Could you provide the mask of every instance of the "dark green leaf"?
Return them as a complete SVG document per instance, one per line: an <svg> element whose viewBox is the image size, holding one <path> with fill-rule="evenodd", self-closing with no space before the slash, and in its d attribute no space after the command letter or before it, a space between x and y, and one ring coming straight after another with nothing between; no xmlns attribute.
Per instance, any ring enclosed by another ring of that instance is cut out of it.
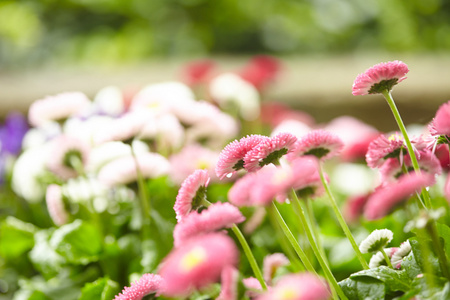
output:
<svg viewBox="0 0 450 300"><path fill-rule="evenodd" d="M35 226L29 223L26 223L16 218L9 216L2 223L0 229L0 255L6 259L13 259L19 257L25 253L33 248L34 242L34 234L37 230Z"/></svg>
<svg viewBox="0 0 450 300"><path fill-rule="evenodd" d="M359 300L372 299L372 300L381 299L379 300L385 299L385 288L384 284L380 280L370 277L366 277L357 277L354 279L348 278L340 282L339 283L344 293L349 299L355 300Z"/></svg>
<svg viewBox="0 0 450 300"><path fill-rule="evenodd" d="M425 256L423 247L429 247L429 242L428 244L426 238L422 236L420 239L421 241L419 244L418 238L411 238L409 239L411 247L415 260L421 271L421 273L425 273L426 269L424 263L427 263L428 268L440 273L440 269L437 258L431 253L431 249L428 248L430 252ZM441 274L436 274L439 275Z"/></svg>
<svg viewBox="0 0 450 300"><path fill-rule="evenodd" d="M443 241L444 250L448 259L449 259L450 249L450 227L444 224L436 222L438 233L441 239L441 243Z"/></svg>
<svg viewBox="0 0 450 300"><path fill-rule="evenodd" d="M55 230L50 240L50 244L56 251L70 262L78 264L86 264L90 262L98 260L99 255L102 251L103 246L102 242L102 238L97 228L89 223L79 220L75 220L73 223L67 224Z"/></svg>
<svg viewBox="0 0 450 300"><path fill-rule="evenodd" d="M404 269L406 273L411 280L412 280L417 277L417 275L421 274L422 272L418 264L415 259L414 253L410 251L409 255L404 258L401 264L401 267L403 271Z"/></svg>
<svg viewBox="0 0 450 300"><path fill-rule="evenodd" d="M81 296L80 296L79 300L108 300L113 299L114 296L119 293L119 287L117 283L107 278L101 278L91 283L88 283L83 287Z"/></svg>
<svg viewBox="0 0 450 300"><path fill-rule="evenodd" d="M411 286L411 282L405 270L397 271L385 266L381 266L376 268L365 270L355 273L350 276L351 279L356 279L360 277L369 277L380 280L385 284L386 288L386 292L388 293L392 291L403 291L405 292L409 290Z"/></svg>

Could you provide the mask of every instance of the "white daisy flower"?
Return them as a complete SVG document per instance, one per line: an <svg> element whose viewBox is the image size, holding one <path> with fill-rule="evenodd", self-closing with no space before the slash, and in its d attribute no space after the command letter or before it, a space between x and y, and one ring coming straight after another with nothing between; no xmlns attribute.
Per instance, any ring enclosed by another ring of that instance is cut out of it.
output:
<svg viewBox="0 0 450 300"><path fill-rule="evenodd" d="M374 254L371 258L369 262L369 268L374 268L378 267L382 265L386 265L386 262L382 252L378 251L378 252ZM393 247L391 248L385 248L384 250L388 257L392 258L399 249L398 247Z"/></svg>
<svg viewBox="0 0 450 300"><path fill-rule="evenodd" d="M399 250L395 252L391 259L392 264L395 268L399 269L404 258L405 257L411 252L411 246L409 240L407 240L400 245Z"/></svg>
<svg viewBox="0 0 450 300"><path fill-rule="evenodd" d="M362 241L359 248L362 253L369 253L378 251L385 247L393 238L393 232L387 229L383 229L379 230L374 230L366 239Z"/></svg>

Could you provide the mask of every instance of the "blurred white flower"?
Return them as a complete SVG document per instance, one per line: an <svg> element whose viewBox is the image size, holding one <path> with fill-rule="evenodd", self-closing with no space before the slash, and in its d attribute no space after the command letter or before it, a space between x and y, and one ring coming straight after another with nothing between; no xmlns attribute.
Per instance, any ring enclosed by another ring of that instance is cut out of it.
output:
<svg viewBox="0 0 450 300"><path fill-rule="evenodd" d="M150 118L143 127L140 132L138 136L139 139L147 140L148 139L154 141L158 150L162 150L164 149L172 151L178 149L184 143L185 137L184 129L177 118L173 114L167 113L161 115L157 115L153 118Z"/></svg>
<svg viewBox="0 0 450 300"><path fill-rule="evenodd" d="M66 135L74 137L84 141L90 145L94 145L94 137L97 132L101 132L105 130L110 127L112 123L115 119L109 116L93 115L86 119L78 118L70 118L64 123L63 130Z"/></svg>
<svg viewBox="0 0 450 300"><path fill-rule="evenodd" d="M27 149L45 144L49 140L61 134L61 129L60 125L56 122L47 122L39 127L29 129L25 135L22 141L22 148Z"/></svg>
<svg viewBox="0 0 450 300"><path fill-rule="evenodd" d="M99 113L103 113L110 116L117 116L121 114L125 111L125 105L122 90L115 86L107 86L98 91L93 101L94 106L94 110Z"/></svg>
<svg viewBox="0 0 450 300"><path fill-rule="evenodd" d="M273 130L270 136L274 136L280 133L286 132L292 134L298 138L300 138L312 130L311 127L304 123L303 122L291 119L288 119L283 121L276 126Z"/></svg>

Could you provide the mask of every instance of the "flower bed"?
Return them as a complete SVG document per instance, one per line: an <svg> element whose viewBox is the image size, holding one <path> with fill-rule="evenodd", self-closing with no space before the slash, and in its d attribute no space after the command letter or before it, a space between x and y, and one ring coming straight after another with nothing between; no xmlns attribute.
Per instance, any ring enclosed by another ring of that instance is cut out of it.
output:
<svg viewBox="0 0 450 300"><path fill-rule="evenodd" d="M253 59L238 72L226 73L215 70L213 62L203 61L186 68L186 84L176 81L148 85L132 93L126 93L115 87L104 87L91 101L81 92L63 93L35 101L29 108L28 119L16 114L10 116L0 130L1 149L0 168L2 181L0 211L0 292L8 299L244 299L445 299L450 297L448 257L450 242L449 214L450 186L447 174L449 168L450 102L442 105L428 125L413 128L414 134L409 136L391 94L392 87L406 79L408 66L400 61L377 64L355 78L353 95L379 94L385 96L400 132L384 133L352 117L343 116L319 125L307 114L263 98L279 70L279 63L271 57L260 56Z"/></svg>

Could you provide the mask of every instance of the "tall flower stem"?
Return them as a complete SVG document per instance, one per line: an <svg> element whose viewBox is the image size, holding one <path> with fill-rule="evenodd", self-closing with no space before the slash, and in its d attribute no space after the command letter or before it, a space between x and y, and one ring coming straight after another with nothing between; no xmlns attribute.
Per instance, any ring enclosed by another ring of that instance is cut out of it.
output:
<svg viewBox="0 0 450 300"><path fill-rule="evenodd" d="M309 242L318 261L325 275L332 286L342 299L346 299L346 297L338 284L327 263L326 264L326 260L319 249L314 239L311 228L309 227L307 222L306 217L301 206L298 198L294 191L292 191L292 202L299 217L302 225L305 229L306 234Z"/></svg>
<svg viewBox="0 0 450 300"><path fill-rule="evenodd" d="M380 251L382 254L388 266L389 267L393 269L393 267L390 259L386 253L384 249L381 249Z"/></svg>
<svg viewBox="0 0 450 300"><path fill-rule="evenodd" d="M418 173L420 173L419 165L410 140L408 135L406 129L399 112L393 99L391 94L389 90L384 90L382 93L386 100L393 114L398 126L401 131L405 141L407 148L414 170ZM431 200L427 190L423 188L422 193L426 207L429 209L431 208Z"/></svg>
<svg viewBox="0 0 450 300"><path fill-rule="evenodd" d="M340 225L351 244L355 252L357 257L361 264L364 269L369 269L369 267L357 244L356 243L348 226L344 219L332 194L328 184L325 179L322 164L320 164L319 169L320 177L329 199L333 210L337 218Z"/></svg>
<svg viewBox="0 0 450 300"><path fill-rule="evenodd" d="M255 276L258 280L262 286L263 290L267 290L267 286L263 278L262 273L250 248L244 236L235 223L231 228L234 233L238 239L240 243L249 262Z"/></svg>
<svg viewBox="0 0 450 300"><path fill-rule="evenodd" d="M428 223L426 227L427 230L432 239L433 247L436 251L437 253L441 271L444 276L450 281L450 275L448 266L448 262L445 254L444 249L439 239L436 223L433 221L429 223Z"/></svg>
<svg viewBox="0 0 450 300"><path fill-rule="evenodd" d="M306 211L312 230L317 245L323 256L324 255L325 257L325 253L320 237L319 227L315 218L313 209L312 205L312 201L309 197L309 199L305 199L306 205Z"/></svg>

